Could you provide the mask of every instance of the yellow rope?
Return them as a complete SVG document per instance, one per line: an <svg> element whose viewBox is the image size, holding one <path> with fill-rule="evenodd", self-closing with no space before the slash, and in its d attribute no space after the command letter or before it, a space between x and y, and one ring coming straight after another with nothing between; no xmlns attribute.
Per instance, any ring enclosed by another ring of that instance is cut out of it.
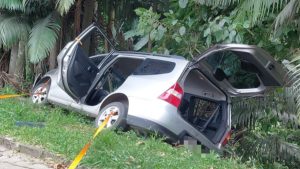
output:
<svg viewBox="0 0 300 169"><path fill-rule="evenodd" d="M102 124L98 127L91 140L86 144L75 158L71 164L68 169L75 169L78 165L88 150L92 142L96 137L103 129L107 124L110 118L113 114L115 112L111 112L106 118Z"/></svg>
<svg viewBox="0 0 300 169"><path fill-rule="evenodd" d="M27 95L28 94L10 94L6 95L0 95L0 99L4 99L11 98L19 97Z"/></svg>

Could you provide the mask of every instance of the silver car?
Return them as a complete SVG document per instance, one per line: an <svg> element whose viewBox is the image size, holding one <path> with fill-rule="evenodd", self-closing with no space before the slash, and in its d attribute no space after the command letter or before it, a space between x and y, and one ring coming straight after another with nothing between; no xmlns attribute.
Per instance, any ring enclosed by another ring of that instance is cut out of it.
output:
<svg viewBox="0 0 300 169"><path fill-rule="evenodd" d="M65 46L57 57L58 68L50 71L43 76L36 79L32 93L32 102L37 103L43 103L47 102L80 112L96 118L95 123L98 127L110 112L115 112L106 127L134 128L139 130L156 132L175 142L181 140L186 136L193 137L199 143L218 152L230 137L231 123L231 97L246 97L261 96L267 91L284 84L283 77L284 73L282 67L265 51L259 47L239 44L232 44L216 45L200 55L189 61L179 56L168 56L149 53L121 52L116 51L101 29L95 25L91 25L76 38Z"/></svg>

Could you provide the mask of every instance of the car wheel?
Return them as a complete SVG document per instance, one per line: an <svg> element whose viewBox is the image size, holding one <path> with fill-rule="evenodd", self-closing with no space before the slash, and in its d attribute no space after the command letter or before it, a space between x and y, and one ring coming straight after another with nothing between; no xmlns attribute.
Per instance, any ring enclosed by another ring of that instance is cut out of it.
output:
<svg viewBox="0 0 300 169"><path fill-rule="evenodd" d="M47 103L47 99L50 86L50 81L48 80L44 82L39 84L33 88L31 96L32 102L38 104L43 104Z"/></svg>
<svg viewBox="0 0 300 169"><path fill-rule="evenodd" d="M127 111L126 107L123 103L119 102L114 102L109 104L102 109L100 111L95 121L96 128L97 127L99 127L104 121L108 115L112 112L114 112L110 119L109 120L105 128L113 128L118 129L125 130L127 125L126 124L126 117Z"/></svg>

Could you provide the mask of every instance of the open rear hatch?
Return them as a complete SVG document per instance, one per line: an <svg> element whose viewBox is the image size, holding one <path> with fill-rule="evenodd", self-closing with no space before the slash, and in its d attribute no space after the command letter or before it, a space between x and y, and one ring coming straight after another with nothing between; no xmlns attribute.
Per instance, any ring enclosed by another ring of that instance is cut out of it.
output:
<svg viewBox="0 0 300 169"><path fill-rule="evenodd" d="M196 137L202 144L211 148L219 149L221 145L224 145L229 137L231 128L231 113L228 104L228 97L240 97L244 96L249 97L263 95L267 90L275 87L284 85L283 77L284 73L283 69L267 52L260 48L255 46L235 44L229 44L225 45L218 45L211 48L201 55L196 58L190 65L182 77L180 81L184 91L183 97L179 109L180 115L190 124L212 142L208 143L196 135L192 137ZM215 144L212 147L211 143Z"/></svg>
<svg viewBox="0 0 300 169"><path fill-rule="evenodd" d="M256 46L249 45L235 44L227 44L223 45L217 45L211 48L203 54L199 56L192 62L192 66L200 69L203 74L229 96L235 97L238 96L254 96L263 94L267 90L274 87L283 86L284 84L284 71L281 65L276 62L271 55L264 50Z"/></svg>

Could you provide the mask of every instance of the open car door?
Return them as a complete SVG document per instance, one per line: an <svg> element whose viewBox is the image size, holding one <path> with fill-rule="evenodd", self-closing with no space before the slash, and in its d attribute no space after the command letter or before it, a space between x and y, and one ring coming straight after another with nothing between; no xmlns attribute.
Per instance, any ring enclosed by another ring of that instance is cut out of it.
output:
<svg viewBox="0 0 300 169"><path fill-rule="evenodd" d="M264 50L256 46L249 45L235 44L227 44L223 45L217 45L211 48L204 53L197 57L193 62L192 66L193 66L199 69L215 84L221 89L226 92L228 96L234 97L239 96L258 96L264 94L264 92L271 88L285 85L284 84L284 71L280 64L277 63L270 54L269 54Z"/></svg>
<svg viewBox="0 0 300 169"><path fill-rule="evenodd" d="M62 60L61 77L62 75L62 83L65 90L72 98L78 101L87 94L96 76L100 69L100 65L106 58L111 56L114 51L113 45L101 30L101 29L93 24L87 28L77 37L75 39Z"/></svg>

